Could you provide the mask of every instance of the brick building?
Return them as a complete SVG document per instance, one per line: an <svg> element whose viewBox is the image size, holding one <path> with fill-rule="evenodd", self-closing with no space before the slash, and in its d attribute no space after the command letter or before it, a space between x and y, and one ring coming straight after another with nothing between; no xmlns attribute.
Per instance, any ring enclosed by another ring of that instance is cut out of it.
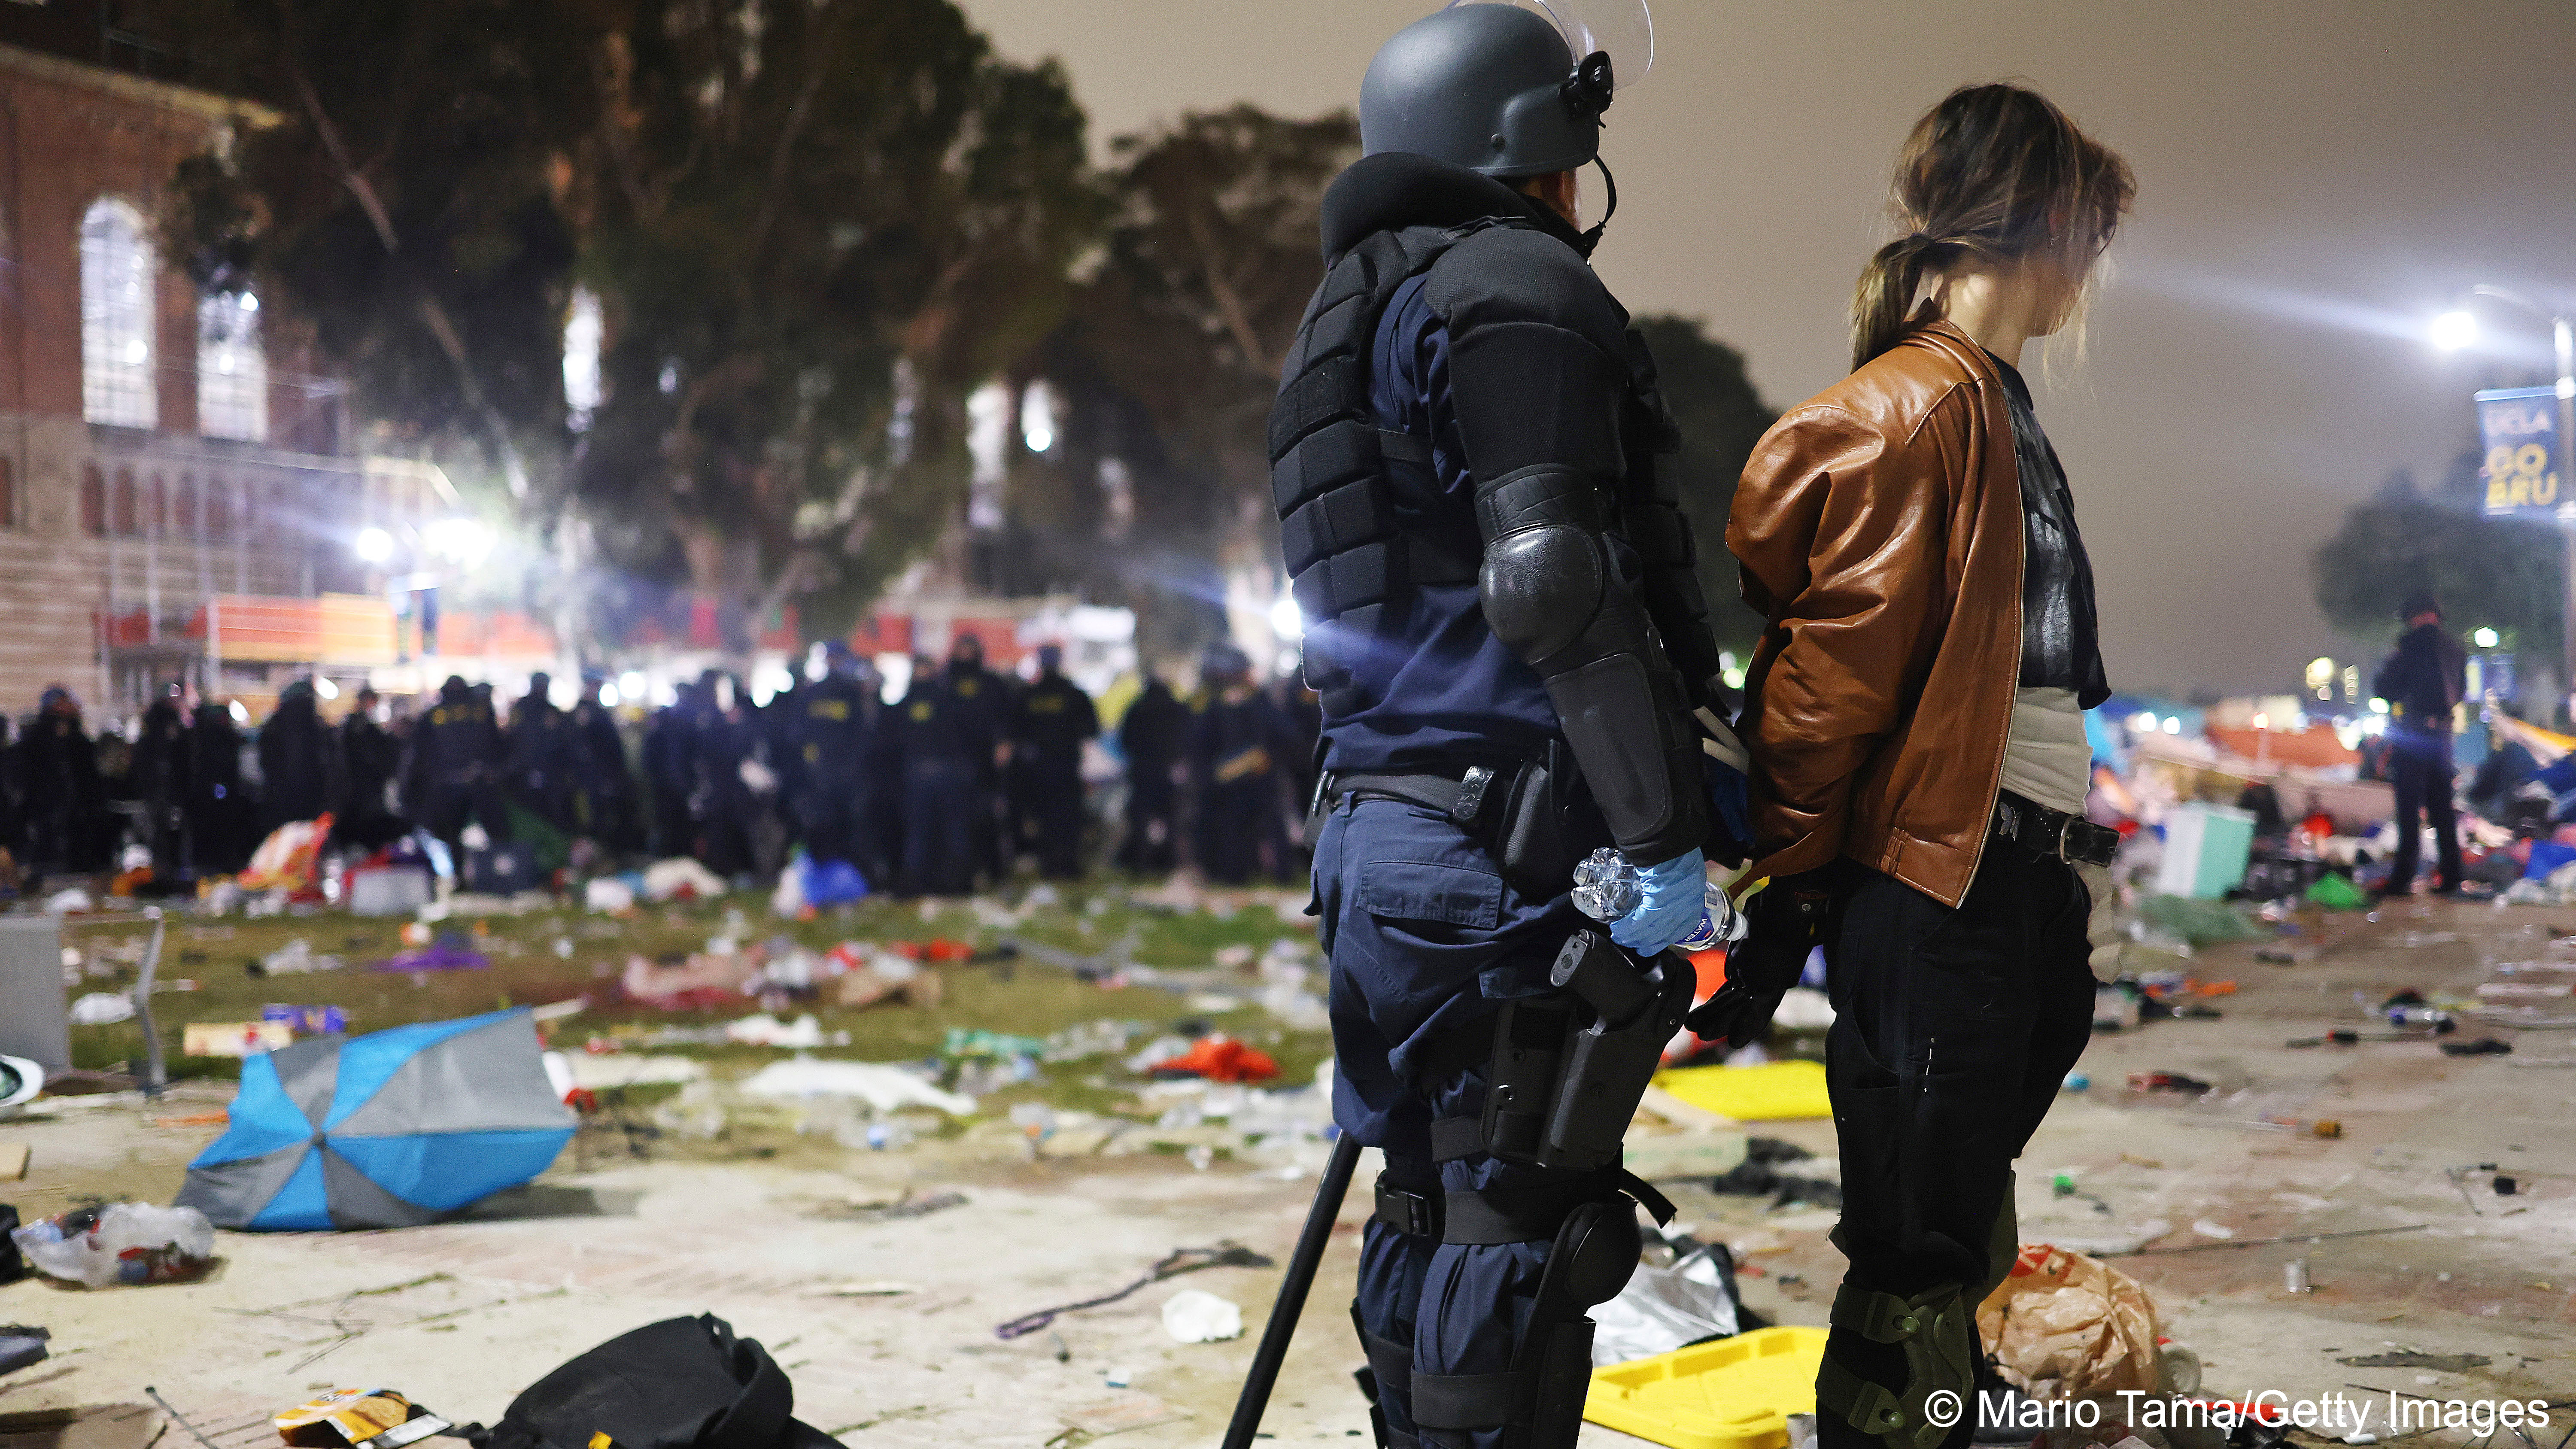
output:
<svg viewBox="0 0 2576 1449"><path fill-rule="evenodd" d="M157 684L184 676L217 695L268 696L288 670L329 660L296 656L303 644L223 649L225 604L323 613L327 596L371 585L351 548L362 527L416 528L454 503L433 471L353 455L344 386L306 371L292 341L266 335L255 296L203 295L154 243L161 197L179 161L272 120L256 106L162 77L180 72L164 52L116 29L113 4L0 5L0 714L25 712L47 683L68 683L98 717L129 716ZM374 593L332 613L382 611ZM386 651L370 637L354 647L370 658Z"/></svg>

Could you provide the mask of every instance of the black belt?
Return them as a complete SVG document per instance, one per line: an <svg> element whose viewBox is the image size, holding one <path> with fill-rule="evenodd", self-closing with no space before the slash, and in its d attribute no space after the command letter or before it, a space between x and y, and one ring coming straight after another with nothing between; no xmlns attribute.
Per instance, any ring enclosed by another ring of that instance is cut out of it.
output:
<svg viewBox="0 0 2576 1449"><path fill-rule="evenodd" d="M1467 767L1460 778L1429 774L1326 773L1319 782L1317 804L1327 812L1348 798L1386 798L1404 801L1438 812L1465 831L1478 834L1492 814L1504 806L1512 781L1486 765Z"/></svg>
<svg viewBox="0 0 2576 1449"><path fill-rule="evenodd" d="M2045 857L2061 859L2070 863L2108 866L2114 859L2122 841L2118 831L2075 815L2045 807L2006 791L1997 796L1993 820L1993 834Z"/></svg>

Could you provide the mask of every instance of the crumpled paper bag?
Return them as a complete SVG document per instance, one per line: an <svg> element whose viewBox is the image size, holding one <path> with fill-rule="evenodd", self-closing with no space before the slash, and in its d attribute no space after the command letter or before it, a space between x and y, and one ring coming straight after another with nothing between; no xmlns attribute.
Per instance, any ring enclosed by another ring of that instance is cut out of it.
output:
<svg viewBox="0 0 2576 1449"><path fill-rule="evenodd" d="M2043 1244L2024 1246L2010 1274L1977 1309L1977 1325L2002 1377L2035 1398L2048 1399L2159 1389L2157 1314L2152 1300L2136 1281L2093 1257Z"/></svg>

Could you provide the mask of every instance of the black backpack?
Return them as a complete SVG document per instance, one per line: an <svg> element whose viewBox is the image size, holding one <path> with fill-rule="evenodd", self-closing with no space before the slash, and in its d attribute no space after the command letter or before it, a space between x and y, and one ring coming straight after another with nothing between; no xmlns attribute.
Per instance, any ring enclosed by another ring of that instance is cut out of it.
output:
<svg viewBox="0 0 2576 1449"><path fill-rule="evenodd" d="M480 1449L842 1449L837 1440L792 1417L793 1391L787 1376L757 1341L738 1337L726 1321L706 1315L666 1320L628 1332L568 1361L519 1395L492 1431L466 1434Z"/></svg>

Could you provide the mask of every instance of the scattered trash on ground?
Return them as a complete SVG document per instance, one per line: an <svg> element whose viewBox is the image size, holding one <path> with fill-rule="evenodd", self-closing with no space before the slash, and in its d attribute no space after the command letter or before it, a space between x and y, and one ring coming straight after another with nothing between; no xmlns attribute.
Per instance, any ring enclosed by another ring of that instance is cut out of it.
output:
<svg viewBox="0 0 2576 1449"><path fill-rule="evenodd" d="M131 1020L137 1013L131 996L123 993L88 993L75 1000L68 1009L68 1019L71 1025L86 1026L106 1025Z"/></svg>
<svg viewBox="0 0 2576 1449"><path fill-rule="evenodd" d="M213 1259L213 1229L206 1215L190 1206L163 1207L131 1201L75 1209L13 1229L9 1236L28 1266L47 1277L99 1287L184 1281L202 1275Z"/></svg>
<svg viewBox="0 0 2576 1449"><path fill-rule="evenodd" d="M345 1008L337 1005L312 1006L289 1004L270 1004L262 1007L261 1021L286 1025L290 1031L298 1035L316 1035L345 1033L349 1027Z"/></svg>
<svg viewBox="0 0 2576 1449"><path fill-rule="evenodd" d="M2461 1373L2488 1366L2493 1360L2488 1356L2468 1353L2436 1354L2412 1350L2398 1350L2387 1352L2338 1358L2336 1362L2347 1367L2370 1368L2406 1368L2452 1373Z"/></svg>
<svg viewBox="0 0 2576 1449"><path fill-rule="evenodd" d="M1008 1341L1049 1327L1057 1317L1121 1301L1144 1288L1176 1276L1215 1267L1271 1268L1275 1263L1269 1258L1229 1241L1212 1248L1180 1248L1155 1263L1146 1275L1111 1293L1067 1305L1041 1310L996 1326L996 1336Z"/></svg>
<svg viewBox="0 0 2576 1449"><path fill-rule="evenodd" d="M1199 1039L1178 1055L1165 1057L1144 1070L1158 1078L1195 1076L1222 1083L1240 1083L1272 1080L1280 1071L1274 1058L1241 1041L1218 1034Z"/></svg>
<svg viewBox="0 0 2576 1449"><path fill-rule="evenodd" d="M1177 1343L1190 1344L1224 1341L1239 1338L1244 1330L1241 1308L1234 1302L1200 1289L1183 1289L1164 1302L1160 1317L1165 1330Z"/></svg>
<svg viewBox="0 0 2576 1449"><path fill-rule="evenodd" d="M2157 1312L2145 1290L2123 1273L2090 1256L2041 1244L2024 1247L2007 1277L1976 1310L1980 1335L1991 1347L1997 1371L2015 1387L2041 1400L2160 1389Z"/></svg>
<svg viewBox="0 0 2576 1449"><path fill-rule="evenodd" d="M1783 1165L1811 1160L1815 1155L1791 1143L1774 1138L1756 1137L1747 1140L1745 1161L1711 1183L1711 1190L1724 1195L1772 1197L1774 1207L1800 1203L1838 1210L1842 1204L1842 1186L1837 1178L1783 1171Z"/></svg>
<svg viewBox="0 0 2576 1449"><path fill-rule="evenodd" d="M833 1096L860 1098L878 1113L889 1113L908 1106L928 1107L957 1116L971 1115L976 1108L972 1098L943 1090L903 1067L883 1064L799 1058L771 1063L738 1085L746 1095L794 1098Z"/></svg>
<svg viewBox="0 0 2576 1449"><path fill-rule="evenodd" d="M274 1423L281 1441L292 1449L396 1449L453 1428L453 1424L395 1391L383 1388L337 1389L275 1416Z"/></svg>
<svg viewBox="0 0 2576 1449"><path fill-rule="evenodd" d="M909 1220L966 1205L969 1200L964 1194L952 1191L917 1195L908 1190L896 1198L857 1202L847 1201L822 1205L812 1215L834 1220L879 1223Z"/></svg>
<svg viewBox="0 0 2576 1449"><path fill-rule="evenodd" d="M1592 1345L1592 1362L1597 1367L1651 1357L1696 1343L1733 1336L1747 1327L1736 1290L1732 1257L1724 1244L1699 1242L1685 1237L1673 1243L1677 1255L1667 1267L1642 1263L1616 1297L1588 1310L1597 1326Z"/></svg>
<svg viewBox="0 0 2576 1449"><path fill-rule="evenodd" d="M284 1022L259 1021L231 1023L188 1023L182 1031L182 1053L188 1056L245 1058L278 1050L292 1044L295 1038L292 1028Z"/></svg>

